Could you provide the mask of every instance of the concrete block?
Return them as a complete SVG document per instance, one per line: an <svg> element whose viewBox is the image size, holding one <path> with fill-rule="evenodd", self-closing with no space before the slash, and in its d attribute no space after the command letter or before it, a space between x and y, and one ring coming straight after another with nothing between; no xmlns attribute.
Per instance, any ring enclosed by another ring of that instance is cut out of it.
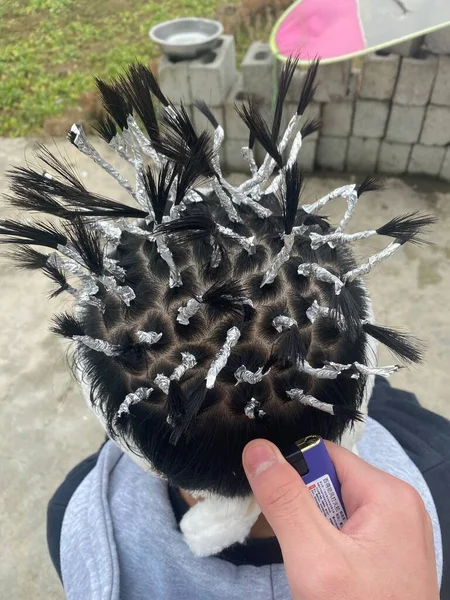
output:
<svg viewBox="0 0 450 600"><path fill-rule="evenodd" d="M303 142L297 161L301 168L306 172L314 172L317 147L318 143L317 140L313 140L309 141L309 138Z"/></svg>
<svg viewBox="0 0 450 600"><path fill-rule="evenodd" d="M235 105L241 105L245 101L247 97L243 90L243 80L242 75L239 75L234 84L226 100L224 108L225 120L225 133L227 138L234 139L242 139L244 134L245 126L235 110Z"/></svg>
<svg viewBox="0 0 450 600"><path fill-rule="evenodd" d="M187 104L191 104L191 98L188 71L188 61L183 61L173 62L163 55L160 60L158 66L158 80L161 88L164 93L174 104L178 104L182 101Z"/></svg>
<svg viewBox="0 0 450 600"><path fill-rule="evenodd" d="M262 102L271 103L273 98L274 90L274 71L275 67L273 54L268 44L259 41L252 43L245 56L241 64L241 68L243 79L243 88L244 92L260 99Z"/></svg>
<svg viewBox="0 0 450 600"><path fill-rule="evenodd" d="M436 54L450 54L450 26L446 26L446 27L425 36L424 47L428 50Z"/></svg>
<svg viewBox="0 0 450 600"><path fill-rule="evenodd" d="M243 78L240 73L227 97L224 107L225 134L227 138L243 140L248 134L248 130L246 126L235 110L235 105L241 105L248 100L248 94L243 91ZM269 124L270 123L271 113L271 105L264 104L260 105L263 116L268 119Z"/></svg>
<svg viewBox="0 0 450 600"><path fill-rule="evenodd" d="M337 101L343 99L348 96L351 71L351 61L341 62L323 65L319 65L317 80L317 89L313 99L317 102L326 102Z"/></svg>
<svg viewBox="0 0 450 600"><path fill-rule="evenodd" d="M439 177L444 180L450 182L450 148L447 148L445 152L444 160L439 174Z"/></svg>
<svg viewBox="0 0 450 600"><path fill-rule="evenodd" d="M233 35L223 35L220 39L220 45L212 50L207 52L196 59L188 62L188 73L190 84L190 93L193 100L200 98L204 100L210 107L218 107L223 105L237 77L236 64L235 44Z"/></svg>
<svg viewBox="0 0 450 600"><path fill-rule="evenodd" d="M355 112L353 122L353 135L357 137L383 138L389 113L389 103L385 101L371 100L360 100L355 103Z"/></svg>
<svg viewBox="0 0 450 600"><path fill-rule="evenodd" d="M405 105L425 105L429 101L437 70L437 58L432 56L428 56L425 58L403 58L401 62L397 83L393 99L395 103Z"/></svg>
<svg viewBox="0 0 450 600"><path fill-rule="evenodd" d="M390 100L393 94L397 78L400 62L399 56L392 54L383 55L379 54L371 54L365 57L362 72L362 78L359 93L360 98L383 100Z"/></svg>
<svg viewBox="0 0 450 600"><path fill-rule="evenodd" d="M344 101L354 102L359 96L361 86L362 78L362 72L361 68L355 67L351 69L347 93L343 100Z"/></svg>
<svg viewBox="0 0 450 600"><path fill-rule="evenodd" d="M378 159L377 169L380 173L393 174L401 174L405 173L407 169L412 146L411 144L402 144L383 140L381 143Z"/></svg>
<svg viewBox="0 0 450 600"><path fill-rule="evenodd" d="M347 155L347 162L346 164L347 170L352 171L370 173L375 172L380 144L380 139L351 137L349 140Z"/></svg>
<svg viewBox="0 0 450 600"><path fill-rule="evenodd" d="M330 169L336 171L341 171L344 169L346 158L348 142L347 138L321 136L318 142L316 158L316 162L319 167L323 169Z"/></svg>
<svg viewBox="0 0 450 600"><path fill-rule="evenodd" d="M324 104L323 109L321 134L326 136L341 137L348 137L351 132L353 111L354 103L347 101L342 102L332 102Z"/></svg>
<svg viewBox="0 0 450 600"><path fill-rule="evenodd" d="M303 117L300 122L300 126L293 135L293 138L298 129L304 125L307 120L316 119L321 119L322 115L322 105L318 103L314 102L310 102L305 111ZM284 108L284 128L286 127L291 118L295 113L297 109L297 104L286 104ZM319 131L316 132L307 137L308 141L314 140L319 137Z"/></svg>
<svg viewBox="0 0 450 600"><path fill-rule="evenodd" d="M207 131L210 133L214 131L214 129L210 122L209 122L199 109L192 105L192 120L195 128L197 132ZM225 129L224 108L220 107L213 107L210 109L220 125Z"/></svg>
<svg viewBox="0 0 450 600"><path fill-rule="evenodd" d="M418 37L402 42L401 42L389 47L387 50L392 53L399 56L406 57L411 57L415 55L420 48L424 40L424 36L418 36Z"/></svg>
<svg viewBox="0 0 450 600"><path fill-rule="evenodd" d="M421 144L439 146L444 146L450 143L450 107L437 106L429 105L427 109L424 123L420 140Z"/></svg>
<svg viewBox="0 0 450 600"><path fill-rule="evenodd" d="M438 60L438 66L437 75L432 92L431 99L431 104L450 106L450 56L440 56Z"/></svg>
<svg viewBox="0 0 450 600"><path fill-rule="evenodd" d="M425 107L419 106L409 106L393 104L391 108L386 134L386 140L396 142L407 144L414 143L419 140L420 135L425 113Z"/></svg>
<svg viewBox="0 0 450 600"><path fill-rule="evenodd" d="M223 147L224 151L224 160L225 170L234 172L249 173L249 167L248 162L244 157L242 153L242 147L247 146L248 144L248 139L235 140L231 139L225 139Z"/></svg>
<svg viewBox="0 0 450 600"><path fill-rule="evenodd" d="M438 146L428 146L420 144L413 145L413 147L408 167L408 173L430 175L434 176L438 175L441 170L446 149Z"/></svg>

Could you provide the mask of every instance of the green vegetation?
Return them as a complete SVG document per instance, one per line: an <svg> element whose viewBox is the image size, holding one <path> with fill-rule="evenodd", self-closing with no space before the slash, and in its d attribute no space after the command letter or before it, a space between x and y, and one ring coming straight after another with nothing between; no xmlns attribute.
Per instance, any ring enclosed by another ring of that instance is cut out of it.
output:
<svg viewBox="0 0 450 600"><path fill-rule="evenodd" d="M0 4L0 136L23 136L43 133L47 119L63 114L80 105L80 94L94 90L93 75L103 77L114 76L135 59L149 63L159 55L159 49L148 39L148 30L152 25L165 20L186 16L215 17L219 0L7 0ZM237 37L239 56L248 42L248 33L241 31ZM239 0L227 0L232 11Z"/></svg>

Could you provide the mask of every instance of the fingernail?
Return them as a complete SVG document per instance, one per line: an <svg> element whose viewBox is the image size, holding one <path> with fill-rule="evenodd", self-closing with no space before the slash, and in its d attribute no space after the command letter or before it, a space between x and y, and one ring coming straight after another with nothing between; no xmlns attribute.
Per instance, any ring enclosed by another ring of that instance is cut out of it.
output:
<svg viewBox="0 0 450 600"><path fill-rule="evenodd" d="M258 475L265 471L277 462L277 456L272 446L269 442L262 440L257 440L250 443L246 448L244 454L244 461L248 471L253 476Z"/></svg>

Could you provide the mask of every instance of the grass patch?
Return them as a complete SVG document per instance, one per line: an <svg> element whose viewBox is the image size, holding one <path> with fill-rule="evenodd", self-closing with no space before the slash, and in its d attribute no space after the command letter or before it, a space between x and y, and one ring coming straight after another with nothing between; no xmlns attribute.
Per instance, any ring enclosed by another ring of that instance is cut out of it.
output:
<svg viewBox="0 0 450 600"><path fill-rule="evenodd" d="M275 18L287 3L283 0L231 0L225 6L216 0L169 0L150 2L146 0L106 0L100 3L93 0L10 0L0 5L0 136L20 136L63 133L70 119L75 116L83 117L89 110L89 95L94 91L93 76L107 77L116 75L136 59L148 64L159 56L159 48L148 39L148 29L154 24L169 19L187 16L217 17L224 23L226 31L236 35L238 59L242 57L252 39L267 39Z"/></svg>

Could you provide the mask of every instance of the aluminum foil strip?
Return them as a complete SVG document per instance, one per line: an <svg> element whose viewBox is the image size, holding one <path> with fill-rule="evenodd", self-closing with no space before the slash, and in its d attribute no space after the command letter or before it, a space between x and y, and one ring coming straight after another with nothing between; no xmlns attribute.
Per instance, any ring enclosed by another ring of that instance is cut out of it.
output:
<svg viewBox="0 0 450 600"><path fill-rule="evenodd" d="M130 131L138 142L141 149L143 153L150 157L159 168L163 165L160 157L154 148L151 142L145 135L140 128L132 115L128 115L127 120L128 126Z"/></svg>
<svg viewBox="0 0 450 600"><path fill-rule="evenodd" d="M297 321L291 317L283 315L279 315L273 319L272 324L276 330L280 333L285 330L289 329L293 326L297 326Z"/></svg>
<svg viewBox="0 0 450 600"><path fill-rule="evenodd" d="M117 422L123 414L129 414L131 406L140 402L148 399L153 391L153 388L146 388L142 387L126 396L124 401L120 405L114 419L114 424L118 423Z"/></svg>
<svg viewBox="0 0 450 600"><path fill-rule="evenodd" d="M121 346L112 344L106 341L94 338L90 336L84 335L74 335L72 339L81 343L87 347L91 349L102 353L109 357L116 356L120 354L122 350Z"/></svg>
<svg viewBox="0 0 450 600"><path fill-rule="evenodd" d="M327 243L332 247L343 244L363 240L373 236L377 234L376 230L369 230L350 234L348 234L337 232L325 235L311 232L309 235L311 242L311 248L315 250Z"/></svg>
<svg viewBox="0 0 450 600"><path fill-rule="evenodd" d="M104 159L101 156L88 140L81 124L74 124L70 131L75 134L74 142L73 142L77 149L90 158L101 167L121 185L131 195L137 200L135 192L129 182L121 175L118 172L113 166Z"/></svg>
<svg viewBox="0 0 450 600"><path fill-rule="evenodd" d="M309 213L315 213L322 208L331 200L340 197L348 198L355 190L357 184L351 184L337 188L328 194L316 201L315 203L302 205L302 209Z"/></svg>
<svg viewBox="0 0 450 600"><path fill-rule="evenodd" d="M245 365L241 365L235 372L234 374L237 381L236 386L242 383L247 383L253 385L260 382L263 378L270 370L270 369L265 373L263 373L264 366L259 367L256 372L252 372L245 367Z"/></svg>
<svg viewBox="0 0 450 600"><path fill-rule="evenodd" d="M301 389L291 389L286 392L288 396L292 399L297 401L303 405L306 406L312 407L323 412L333 415L335 414L333 405L320 401L316 398L309 395L305 395Z"/></svg>
<svg viewBox="0 0 450 600"><path fill-rule="evenodd" d="M178 314L176 318L177 322L183 325L189 325L190 319L197 313L201 306L202 301L202 297L201 296L189 299L186 305L178 308Z"/></svg>
<svg viewBox="0 0 450 600"><path fill-rule="evenodd" d="M232 327L227 332L226 341L213 360L207 374L206 381L206 386L208 390L213 388L218 375L226 364L230 355L232 347L234 347L238 340L241 334L237 327Z"/></svg>
<svg viewBox="0 0 450 600"><path fill-rule="evenodd" d="M331 273L326 269L315 263L304 263L299 265L297 271L299 275L312 276L319 280L329 283L334 284L334 290L336 295L339 295L344 284L340 279Z"/></svg>
<svg viewBox="0 0 450 600"><path fill-rule="evenodd" d="M165 236L159 236L156 238L157 248L158 252L163 260L165 261L169 268L169 287L172 288L182 286L182 281L180 273L175 263L171 252L166 243Z"/></svg>
<svg viewBox="0 0 450 600"><path fill-rule="evenodd" d="M244 408L244 413L249 419L253 420L258 417L260 418L266 415L264 411L260 409L260 402L255 399L256 398L251 398L249 402L248 401Z"/></svg>
<svg viewBox="0 0 450 600"><path fill-rule="evenodd" d="M277 276L283 264L289 260L292 250L295 239L295 235L293 233L289 234L284 234L283 238L284 240L284 246L277 255L274 260L270 268L265 273L260 287L262 287L273 282Z"/></svg>
<svg viewBox="0 0 450 600"><path fill-rule="evenodd" d="M158 342L162 337L162 333L153 332L137 331L136 336L139 342L148 345L152 345Z"/></svg>
<svg viewBox="0 0 450 600"><path fill-rule="evenodd" d="M380 252L369 257L368 261L362 265L344 274L342 278L345 283L350 282L361 276L368 274L375 266L388 258L398 250L401 246L401 244L397 242L393 242Z"/></svg>
<svg viewBox="0 0 450 600"><path fill-rule="evenodd" d="M231 229L223 226L217 223L217 230L223 235L229 238L233 239L246 250L250 255L254 254L256 249L254 243L254 236L247 238L238 234Z"/></svg>

